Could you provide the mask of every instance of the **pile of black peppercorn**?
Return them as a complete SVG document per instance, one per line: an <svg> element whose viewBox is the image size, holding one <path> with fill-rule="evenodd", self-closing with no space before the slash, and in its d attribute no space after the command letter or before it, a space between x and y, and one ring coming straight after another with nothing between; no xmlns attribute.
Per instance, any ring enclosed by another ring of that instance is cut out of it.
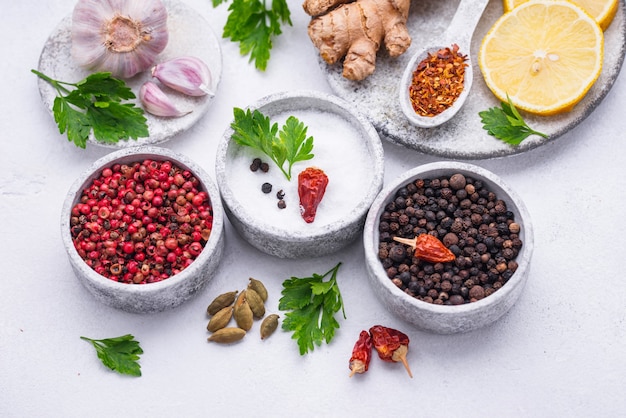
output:
<svg viewBox="0 0 626 418"><path fill-rule="evenodd" d="M511 277L519 265L515 260L523 244L520 238L520 225L515 222L514 215L500 199L484 185L483 181L457 173L453 175L429 179L418 179L398 189L392 201L388 203L380 217L379 228L379 258L389 278L406 293L420 300L430 303L448 305L458 305L479 300L490 295L502 287ZM455 256L455 261L444 263L431 263L414 257L411 248L395 241L392 237L413 238L425 233L435 235Z"/></svg>
<svg viewBox="0 0 626 418"><path fill-rule="evenodd" d="M253 172L260 170L265 173L269 172L269 167L268 163L264 162L259 158L254 158L250 166L250 170ZM284 191L281 189L275 194L278 200L277 205L279 209L286 209L286 203L284 199L285 195ZM261 191L265 194L271 193L273 187L271 183L266 182L261 185Z"/></svg>

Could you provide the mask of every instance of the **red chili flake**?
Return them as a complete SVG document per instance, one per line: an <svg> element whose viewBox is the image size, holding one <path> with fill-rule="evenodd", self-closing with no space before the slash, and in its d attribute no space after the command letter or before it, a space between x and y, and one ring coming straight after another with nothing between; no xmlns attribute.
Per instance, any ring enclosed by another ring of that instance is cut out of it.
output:
<svg viewBox="0 0 626 418"><path fill-rule="evenodd" d="M349 363L350 377L357 373L365 373L368 369L371 358L372 342L370 334L364 330L360 332L359 338L355 344L353 350Z"/></svg>
<svg viewBox="0 0 626 418"><path fill-rule="evenodd" d="M411 378L413 377L410 368L406 359L406 355L408 351L409 339L407 335L397 330L379 325L371 327L369 331L372 339L373 346L378 353L380 359L389 362L402 362L408 373Z"/></svg>
<svg viewBox="0 0 626 418"><path fill-rule="evenodd" d="M324 171L315 167L309 167L298 174L298 192L300 200L300 211L303 218L307 223L312 223L315 219L317 208L323 197L328 183L328 178Z"/></svg>
<svg viewBox="0 0 626 418"><path fill-rule="evenodd" d="M459 53L459 46L453 43L452 48L442 48L434 54L430 54L418 64L413 74L412 83L409 89L409 93L412 106L416 113L421 116L432 117L441 113L450 107L463 91L467 56Z"/></svg>

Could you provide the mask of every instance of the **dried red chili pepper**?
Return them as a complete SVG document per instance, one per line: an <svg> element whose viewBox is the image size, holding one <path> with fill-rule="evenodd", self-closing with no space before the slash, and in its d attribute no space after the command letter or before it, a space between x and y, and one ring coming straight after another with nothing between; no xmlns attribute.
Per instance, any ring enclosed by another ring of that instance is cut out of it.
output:
<svg viewBox="0 0 626 418"><path fill-rule="evenodd" d="M315 219L317 208L323 197L328 183L328 178L324 171L315 167L309 167L298 174L298 192L300 200L300 211L303 218L307 223L312 223Z"/></svg>
<svg viewBox="0 0 626 418"><path fill-rule="evenodd" d="M371 358L372 341L370 335L367 331L363 330L360 334L358 339L354 346L351 358L350 357L349 368L351 370L350 377L351 377L356 373L365 373L368 369Z"/></svg>
<svg viewBox="0 0 626 418"><path fill-rule="evenodd" d="M369 331L372 339L372 343L378 354L381 360L391 362L402 362L408 373L411 378L413 377L410 368L406 359L406 355L408 351L409 339L407 335L397 330L379 325L371 327Z"/></svg>
<svg viewBox="0 0 626 418"><path fill-rule="evenodd" d="M422 234L413 239L408 239L396 237L392 238L396 241L411 246L414 250L414 257L433 263L442 263L454 261L456 257L439 239L432 235L428 234Z"/></svg>

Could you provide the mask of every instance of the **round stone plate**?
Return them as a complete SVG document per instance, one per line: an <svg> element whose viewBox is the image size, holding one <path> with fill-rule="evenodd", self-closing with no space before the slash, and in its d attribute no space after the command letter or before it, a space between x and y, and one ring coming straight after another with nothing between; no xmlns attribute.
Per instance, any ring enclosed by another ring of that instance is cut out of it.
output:
<svg viewBox="0 0 626 418"><path fill-rule="evenodd" d="M398 85L405 67L413 55L424 45L432 44L436 37L445 31L459 4L458 0L421 0L412 2L407 26L412 37L412 46L399 58L390 58L383 45L379 51L374 74L359 83L342 78L342 64L328 65L320 57L320 65L327 74L327 78L332 89L337 95L350 102L370 120L383 139L421 152L446 158L467 159L482 159L506 156L528 151L555 139L575 127L587 117L606 96L620 72L626 48L626 16L623 2L619 1L619 8L611 24L605 32L605 40L603 70L598 80L583 99L571 112L554 116L544 117L523 113L524 119L532 129L549 135L546 139L531 135L518 146L511 146L487 134L483 127L478 113L493 107L500 106L500 102L486 86L476 59L473 68L474 78L473 87L463 108L448 122L436 128L421 128L411 125L402 112L398 99ZM503 13L502 0L491 0L486 9L475 31L471 46L471 55L476 58L483 38L494 23Z"/></svg>
<svg viewBox="0 0 626 418"><path fill-rule="evenodd" d="M206 20L193 9L177 0L162 0L168 12L168 20L169 40L166 48L157 58L157 63L182 56L195 56L203 60L209 67L212 77L212 91L216 92L220 81L222 69L222 56L218 39ZM164 91L180 110L192 110L190 114L177 118L164 118L145 113L147 120L149 136L135 140L123 140L113 144L103 143L90 136L87 143L112 148L120 148L161 143L188 129L205 114L214 96L190 97L162 86ZM50 77L61 81L75 83L87 77L91 72L77 66L71 56L71 14L62 20L50 35L43 48L39 62L38 70ZM52 115L53 102L58 94L53 87L39 78L38 84L43 102ZM137 96L143 82L153 79L148 70L125 81ZM134 101L140 106L139 98Z"/></svg>

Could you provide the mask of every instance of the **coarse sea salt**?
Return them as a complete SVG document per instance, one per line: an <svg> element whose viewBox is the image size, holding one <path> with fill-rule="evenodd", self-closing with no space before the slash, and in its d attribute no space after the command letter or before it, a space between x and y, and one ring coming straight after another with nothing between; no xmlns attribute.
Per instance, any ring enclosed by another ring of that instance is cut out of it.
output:
<svg viewBox="0 0 626 418"><path fill-rule="evenodd" d="M288 181L276 164L266 155L250 147L236 145L232 142L225 169L226 178L235 198L240 202L249 217L268 228L290 234L296 232L318 232L334 222L350 218L352 212L365 197L373 180L371 172L368 168L372 166L372 157L365 140L359 134L357 128L337 114L315 110L301 109L270 116L271 123L277 123L280 129L290 115L298 118L307 128L307 136L313 136L313 151L314 157L310 160L297 162L292 166L291 181ZM314 222L309 224L301 217L297 187L298 174L306 168L311 166L318 167L325 172L329 180L324 197L318 207ZM250 168L253 159L258 157L269 164L269 171L265 173L259 169L253 173ZM281 209L277 206L279 200L276 195L279 190L284 190L286 207ZM261 189L265 182L272 184L272 192L265 194ZM283 168L287 169L287 162Z"/></svg>

